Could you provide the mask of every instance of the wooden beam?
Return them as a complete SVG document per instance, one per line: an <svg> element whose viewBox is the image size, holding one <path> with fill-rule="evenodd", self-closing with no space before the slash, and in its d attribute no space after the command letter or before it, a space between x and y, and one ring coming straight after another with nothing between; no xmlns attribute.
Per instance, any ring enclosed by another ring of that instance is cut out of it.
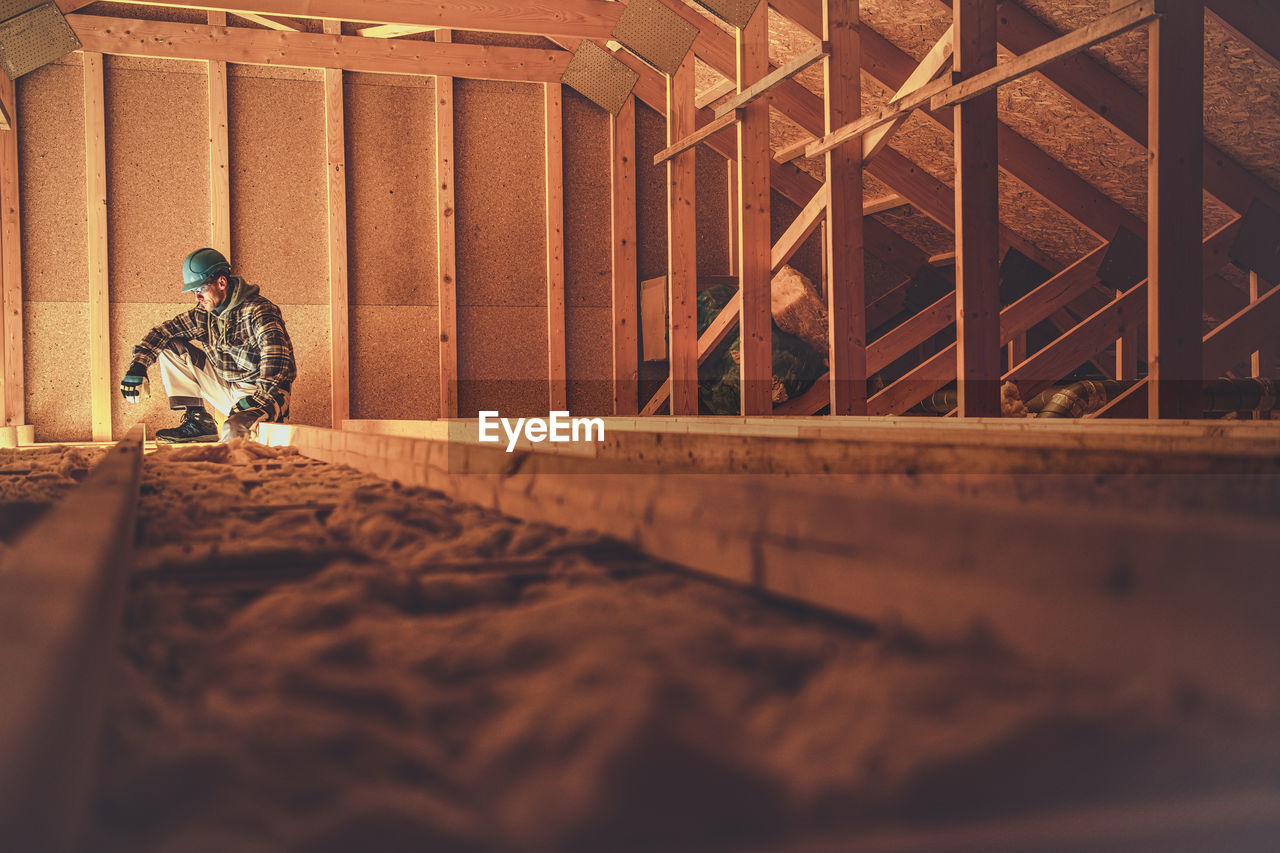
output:
<svg viewBox="0 0 1280 853"><path fill-rule="evenodd" d="M4 337L0 344L4 351L2 384L4 425L25 425L22 269L19 190L20 186L16 106L11 130L0 131L0 305L4 314L0 319L0 333ZM6 75L0 74L0 99L16 105L14 83Z"/></svg>
<svg viewBox="0 0 1280 853"><path fill-rule="evenodd" d="M611 305L613 414L618 415L636 414L639 406L638 374L639 368L638 337L638 287L635 149L636 143L635 121L636 101L634 96L629 98L617 116L610 119L611 170L610 175L611 221Z"/></svg>
<svg viewBox="0 0 1280 853"><path fill-rule="evenodd" d="M141 0L140 5L250 13L302 19L332 19L362 23L416 25L438 28L585 38L608 39L621 13L622 5L600 0L471 0L465 3L422 3L399 0L176 0Z"/></svg>
<svg viewBox="0 0 1280 853"><path fill-rule="evenodd" d="M210 204L211 246L221 252L227 257L231 257L229 168L229 135L227 89L227 62L211 59L208 63L209 157L210 175ZM226 16L224 12L208 12L208 25L215 27L225 26Z"/></svg>
<svg viewBox="0 0 1280 853"><path fill-rule="evenodd" d="M79 849L91 804L104 705L118 653L117 644L134 535L143 446L143 427L138 423L116 447L105 454L83 484L75 487L30 527L0 558L0 623L5 626L5 641L0 646L0 667L6 682L0 693L0 830L7 849L51 851Z"/></svg>
<svg viewBox="0 0 1280 853"><path fill-rule="evenodd" d="M369 39L328 34L296 33L110 18L76 14L67 17L86 50L103 53L189 60L217 60L248 64L329 68L376 73L445 76L523 82L558 82L571 56L563 51L430 42Z"/></svg>
<svg viewBox="0 0 1280 853"><path fill-rule="evenodd" d="M1156 16L1156 0L1141 0L1132 3L1087 25L1020 55L1008 62L971 76L933 97L930 108L935 110L958 105L972 99L995 91L999 86L1035 72L1054 62L1152 21Z"/></svg>
<svg viewBox="0 0 1280 853"><path fill-rule="evenodd" d="M1206 5L1210 12L1230 28L1242 39L1258 52L1263 59L1280 69L1280 11L1271 0L1208 0Z"/></svg>
<svg viewBox="0 0 1280 853"><path fill-rule="evenodd" d="M669 366L672 385L671 415L698 414L697 343L696 167L694 150L687 150L667 162L667 253L669 316ZM693 54L688 54L667 84L667 140L669 145L690 134L695 128L695 87Z"/></svg>
<svg viewBox="0 0 1280 853"><path fill-rule="evenodd" d="M736 92L737 87L735 81L730 79L723 79L712 87L695 98L695 106L700 110L710 107L713 103L729 94Z"/></svg>
<svg viewBox="0 0 1280 853"><path fill-rule="evenodd" d="M736 111L718 117L680 139L670 144L655 154L652 164L659 166L676 156L692 148L699 143L705 141L715 134L734 125L740 117Z"/></svg>
<svg viewBox="0 0 1280 853"><path fill-rule="evenodd" d="M737 130L739 198L738 267L741 299L740 334L740 414L761 415L772 411L773 374L771 290L770 149L769 102L757 100L742 108ZM739 95L749 94L754 85L767 77L769 71L767 3L760 3L748 23L736 31L736 77Z"/></svg>
<svg viewBox="0 0 1280 853"><path fill-rule="evenodd" d="M361 28L356 31L359 36L369 38L393 38L435 31L439 27L410 25L387 24Z"/></svg>
<svg viewBox="0 0 1280 853"><path fill-rule="evenodd" d="M821 43L802 52L796 57L783 66L774 69L748 87L739 91L724 103L714 109L715 118L720 118L765 96L776 86L800 73L825 57L829 49L829 45Z"/></svg>
<svg viewBox="0 0 1280 853"><path fill-rule="evenodd" d="M0 84L0 131L12 130L14 125L13 119L15 112L14 97L16 93L12 82L2 70L0 75L8 80L7 84Z"/></svg>
<svg viewBox="0 0 1280 853"><path fill-rule="evenodd" d="M1273 286L1203 337L1202 372L1205 379L1220 377L1239 362L1255 357L1260 345L1272 344L1280 327L1280 286Z"/></svg>
<svg viewBox="0 0 1280 853"><path fill-rule="evenodd" d="M233 12L234 15L250 22L258 24L272 30L287 32L297 32L298 28L294 26L257 14L249 12Z"/></svg>
<svg viewBox="0 0 1280 853"><path fill-rule="evenodd" d="M957 351L958 411L961 417L1000 417L1000 325L998 221L999 213L996 95L993 90L955 106ZM964 81L981 76L996 65L996 0L958 0L954 16L956 77Z"/></svg>
<svg viewBox="0 0 1280 853"><path fill-rule="evenodd" d="M821 188L801 211L772 248L770 269L771 275L776 275L789 261L808 238L818 227L826 215L828 199L830 195L829 184L824 184Z"/></svg>
<svg viewBox="0 0 1280 853"><path fill-rule="evenodd" d="M342 422L350 417L350 388L348 260L343 72L338 69L325 69L323 73L325 126L329 295L330 315L331 417L334 428L340 428ZM323 22L324 32L331 34L340 32L340 21L327 20Z"/></svg>
<svg viewBox="0 0 1280 853"><path fill-rule="evenodd" d="M829 387L831 415L861 415L866 413L866 381L868 373L862 189L863 174L861 145L825 149L825 173L828 181L827 238L824 244L827 274ZM824 128L828 133L859 118L862 108L859 4L840 0L823 0L823 40L830 44L830 53L824 64Z"/></svg>
<svg viewBox="0 0 1280 853"><path fill-rule="evenodd" d="M951 62L954 50L954 27L949 27L896 91L890 102L898 102L919 90L948 68ZM873 158L890 140L894 134L910 116L902 115L893 121L870 132L863 139L863 158L864 162ZM867 67L868 63L864 58L862 66Z"/></svg>
<svg viewBox="0 0 1280 853"><path fill-rule="evenodd" d="M902 124L916 108L928 103L934 95L951 87L951 81L945 78L939 78L923 85L919 88L890 103L880 110L843 125L808 144L803 153L806 158L817 157L847 142L860 139L873 130L882 128L891 123Z"/></svg>
<svg viewBox="0 0 1280 853"><path fill-rule="evenodd" d="M567 357L564 247L563 223L564 219L562 86L558 83L546 83L544 87L544 166L547 286L547 312L549 399L549 411L567 411Z"/></svg>
<svg viewBox="0 0 1280 853"><path fill-rule="evenodd" d="M910 203L900 195L892 194L867 201L864 205L863 209L864 215L869 216L879 213L885 212L906 206Z"/></svg>
<svg viewBox="0 0 1280 853"><path fill-rule="evenodd" d="M1203 3L1198 0L1178 0L1161 4L1162 16L1151 25L1149 37L1148 216L1148 340L1149 416L1153 418L1194 418L1202 416L1201 308L1203 304L1203 266L1200 244L1203 215L1202 191L1203 105Z"/></svg>
<svg viewBox="0 0 1280 853"><path fill-rule="evenodd" d="M1256 377L1267 377L1274 376L1278 365L1280 365L1280 338L1273 329L1271 334L1265 337L1259 348L1253 352L1250 358L1251 366L1251 376ZM1250 302L1256 302L1264 293L1263 281L1256 272L1251 272L1249 276L1249 294Z"/></svg>
<svg viewBox="0 0 1280 853"><path fill-rule="evenodd" d="M108 272L107 186L103 64L101 54L85 52L82 58L86 194L89 337L89 367L91 434L94 441L110 441L112 436L112 376L110 352L110 306Z"/></svg>
<svg viewBox="0 0 1280 853"><path fill-rule="evenodd" d="M441 418L456 418L459 414L458 374L458 342L456 282L454 120L454 90L452 77L438 75L435 80L436 198L437 232L437 292L439 356L439 409ZM452 36L446 29L435 34L436 42L448 43Z"/></svg>

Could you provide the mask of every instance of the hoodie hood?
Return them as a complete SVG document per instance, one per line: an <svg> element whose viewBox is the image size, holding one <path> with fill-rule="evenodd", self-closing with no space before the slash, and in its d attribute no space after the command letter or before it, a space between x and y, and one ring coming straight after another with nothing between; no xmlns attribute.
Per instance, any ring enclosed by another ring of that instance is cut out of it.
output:
<svg viewBox="0 0 1280 853"><path fill-rule="evenodd" d="M239 305L257 296L260 288L246 282L238 276L231 276L230 281L230 288L226 303L213 312L219 323L224 322L226 317Z"/></svg>

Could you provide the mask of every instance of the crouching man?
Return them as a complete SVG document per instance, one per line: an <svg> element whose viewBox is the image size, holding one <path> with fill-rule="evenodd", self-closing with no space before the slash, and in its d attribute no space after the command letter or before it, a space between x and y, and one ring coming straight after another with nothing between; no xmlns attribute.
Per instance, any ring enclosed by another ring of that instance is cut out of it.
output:
<svg viewBox="0 0 1280 853"><path fill-rule="evenodd" d="M156 441L168 443L208 442L246 437L259 421L285 421L288 416L291 384L297 374L292 345L277 305L261 296L257 287L232 274L227 258L212 248L201 248L189 254L183 262L183 293L195 293L198 306L150 330L133 350L133 360L120 385L124 400L135 404L148 395L147 367L158 362L171 409L185 411L178 427L156 431ZM220 436L207 407L226 415Z"/></svg>

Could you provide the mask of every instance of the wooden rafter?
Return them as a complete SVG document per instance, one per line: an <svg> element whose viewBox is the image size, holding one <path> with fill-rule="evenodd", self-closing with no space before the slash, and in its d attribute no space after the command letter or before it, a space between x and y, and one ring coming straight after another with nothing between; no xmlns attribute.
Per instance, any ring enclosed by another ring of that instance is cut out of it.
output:
<svg viewBox="0 0 1280 853"><path fill-rule="evenodd" d="M111 54L194 60L217 60L251 64L327 68L380 73L445 76L527 82L558 82L571 56L563 51L430 42L371 39L325 34L282 32L100 17L76 14L67 17L86 50Z"/></svg>
<svg viewBox="0 0 1280 853"><path fill-rule="evenodd" d="M178 0L172 3L161 0L142 0L137 5L145 5L273 16L306 19L333 19L360 23L414 25L452 29L585 38L608 39L621 11L621 6L604 0L475 0L465 3L420 3L401 0Z"/></svg>
<svg viewBox="0 0 1280 853"><path fill-rule="evenodd" d="M292 25L261 15L249 12L233 12L234 15L250 22L258 24L272 30L286 32L297 32L298 28Z"/></svg>

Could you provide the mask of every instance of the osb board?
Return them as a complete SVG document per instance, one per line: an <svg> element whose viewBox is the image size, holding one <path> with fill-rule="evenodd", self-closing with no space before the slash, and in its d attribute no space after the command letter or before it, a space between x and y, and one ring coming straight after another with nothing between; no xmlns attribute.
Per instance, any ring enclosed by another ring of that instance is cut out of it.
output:
<svg viewBox="0 0 1280 853"><path fill-rule="evenodd" d="M177 426L180 417L170 410L158 366L151 366L148 375L152 398L137 404L128 404L121 397L117 389L119 378L131 362L133 348L151 328L193 307L196 303L192 299L183 301L111 303L109 315L110 335L110 365L112 372L112 427L114 436L122 436L135 422L145 422L148 437L152 437L157 429ZM88 358L87 346L84 359L75 363L83 372ZM90 425L86 417L82 436L89 437ZM174 274L180 282L179 272L175 267ZM87 321L84 333L87 339Z"/></svg>
<svg viewBox="0 0 1280 853"><path fill-rule="evenodd" d="M21 214L24 300L31 301L80 301L87 298L87 236L85 190L85 157L82 72L79 66L50 64L17 79Z"/></svg>
<svg viewBox="0 0 1280 853"><path fill-rule="evenodd" d="M730 269L728 222L728 165L725 159L705 146L700 145L696 149L695 159L696 179L697 266L699 275L727 275Z"/></svg>
<svg viewBox="0 0 1280 853"><path fill-rule="evenodd" d="M566 305L577 307L607 307L611 305L612 270L611 266L610 121L607 114L573 90L563 87L564 242ZM568 351L573 354L574 348L571 340ZM606 317L606 329L611 321Z"/></svg>
<svg viewBox="0 0 1280 853"><path fill-rule="evenodd" d="M954 237L950 232L910 206L906 206L878 214L877 219L930 255L954 251Z"/></svg>
<svg viewBox="0 0 1280 853"><path fill-rule="evenodd" d="M636 115L636 173L638 281L667 274L667 211L666 166L653 166L653 157L666 146L665 138L666 130L665 119L652 109L637 102Z"/></svg>
<svg viewBox="0 0 1280 853"><path fill-rule="evenodd" d="M96 15L119 18L165 21L180 23L207 23L207 12L202 10L111 2L97 2L76 10L76 14Z"/></svg>
<svg viewBox="0 0 1280 853"><path fill-rule="evenodd" d="M568 410L575 415L612 415L612 322L610 309L599 307L569 307L566 311L568 392L567 397Z"/></svg>
<svg viewBox="0 0 1280 853"><path fill-rule="evenodd" d="M1206 19L1206 80L1205 85L1206 135L1212 142L1274 187L1280 189L1280 68L1260 58L1256 52L1213 16Z"/></svg>
<svg viewBox="0 0 1280 853"><path fill-rule="evenodd" d="M435 306L409 306L361 305L352 307L350 314L350 396L352 417L371 419L430 419L439 417L439 365L438 314Z"/></svg>
<svg viewBox="0 0 1280 853"><path fill-rule="evenodd" d="M327 306L278 304L293 345L299 374L293 386L291 403L293 423L326 426L330 424L329 319ZM193 305L194 301L178 303L113 303L110 308L112 388L130 362L133 348L152 327L185 311ZM149 437L156 429L176 426L179 416L170 411L158 366L152 366L148 374L152 396L148 401L135 405L126 404L117 392L112 394L113 432L118 436L139 419L146 423ZM88 420L86 416L84 430L88 434ZM87 345L84 359L79 364L87 363Z"/></svg>
<svg viewBox="0 0 1280 853"><path fill-rule="evenodd" d="M331 410L330 328L330 316L328 305L300 304L279 304L280 309L293 344L298 373L292 389L290 423L328 427L332 425Z"/></svg>
<svg viewBox="0 0 1280 853"><path fill-rule="evenodd" d="M232 258L232 268L263 289L263 294L278 304L329 305L326 161L322 83L241 77L228 82Z"/></svg>
<svg viewBox="0 0 1280 853"><path fill-rule="evenodd" d="M545 416L548 410L547 316L545 308L514 306L460 306L458 310L458 327L459 408L461 417L475 417L479 410L497 410L505 416Z"/></svg>
<svg viewBox="0 0 1280 853"><path fill-rule="evenodd" d="M86 302L46 301L27 301L23 305L23 332L26 421L35 426L36 441L60 441L87 440L90 436L91 415L89 378L87 366L89 359L89 310Z"/></svg>
<svg viewBox="0 0 1280 853"><path fill-rule="evenodd" d="M174 299L181 288L181 263L186 254L210 242L206 77L189 73L121 70L109 64L104 73L108 200L107 211L109 251L108 262L111 297L113 302L153 302ZM58 191L83 194L82 186L67 180ZM166 64L172 69L184 65L175 61Z"/></svg>
<svg viewBox="0 0 1280 853"><path fill-rule="evenodd" d="M543 90L541 85L458 79L454 85L455 176L457 299L459 306L534 306L546 304L546 290L543 116ZM467 337L467 326L459 325L460 341Z"/></svg>
<svg viewBox="0 0 1280 853"><path fill-rule="evenodd" d="M347 73L344 86L348 275L349 298L352 305L433 305L437 304L436 213L436 154L434 142L434 79Z"/></svg>

